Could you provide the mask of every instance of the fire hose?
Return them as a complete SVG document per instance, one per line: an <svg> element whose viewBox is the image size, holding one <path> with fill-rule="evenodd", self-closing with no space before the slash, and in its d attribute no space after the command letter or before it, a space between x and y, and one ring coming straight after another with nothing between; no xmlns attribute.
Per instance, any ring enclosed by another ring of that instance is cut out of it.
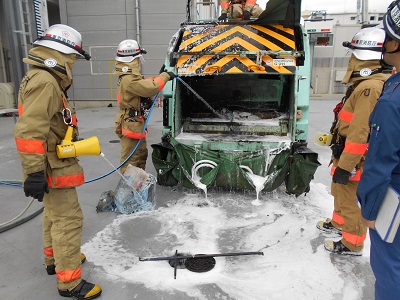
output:
<svg viewBox="0 0 400 300"><path fill-rule="evenodd" d="M113 173L117 170L121 168L131 157L136 151L139 146L141 142L141 140L138 140L138 142L132 151L124 161L114 169L98 177L85 181L85 183L88 183L96 181L105 177ZM142 133L142 135L144 134L147 128L150 118L151 115L160 93L161 92L159 92L155 95L154 100L149 110L148 116L147 116Z"/></svg>
<svg viewBox="0 0 400 300"><path fill-rule="evenodd" d="M20 214L10 220L0 224L0 233L6 231L22 224L30 220L38 215L43 211L44 207L39 208L38 210L27 216L22 219L18 220L28 209L34 201L33 197L28 204ZM119 165L112 170L98 177L84 181L87 183L93 182L101 179L111 174L123 166L131 157L135 153L137 149L140 144L141 140L139 140L135 147L126 159ZM145 122L142 134L146 131L151 114L160 93L159 91L154 98L152 106L150 107L148 115ZM5 185L22 187L22 182L14 181L0 181L0 184Z"/></svg>
<svg viewBox="0 0 400 300"><path fill-rule="evenodd" d="M11 220L4 223L0 224L0 233L7 230L19 225L31 219L43 211L43 207L38 210L30 215L13 224L12 222L20 218L23 213L29 208L33 201L30 201L26 208L17 216ZM85 183L90 183L101 179L113 173L122 167L132 156L135 153L141 142L141 140L139 140L135 147L125 160L112 170L102 175L92 179L86 180ZM222 119L226 119L226 117L219 113L202 97L188 84L184 81L178 76L175 78L178 80L196 96L200 100L215 114ZM156 103L160 93L159 91L155 96L153 102L151 106L143 128L142 134L144 134L147 128L150 117ZM0 184L14 186L18 186L22 187L22 183L18 183L9 181L0 181Z"/></svg>

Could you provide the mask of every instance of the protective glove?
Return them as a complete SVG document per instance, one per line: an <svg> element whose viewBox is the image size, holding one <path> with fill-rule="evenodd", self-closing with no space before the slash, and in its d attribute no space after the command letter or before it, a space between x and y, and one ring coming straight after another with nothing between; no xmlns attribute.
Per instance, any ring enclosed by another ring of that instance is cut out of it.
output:
<svg viewBox="0 0 400 300"><path fill-rule="evenodd" d="M167 72L167 73L170 77L169 81L170 80L172 80L177 77L176 76L173 72Z"/></svg>
<svg viewBox="0 0 400 300"><path fill-rule="evenodd" d="M159 72L160 75L162 73L165 72L165 64L163 64Z"/></svg>
<svg viewBox="0 0 400 300"><path fill-rule="evenodd" d="M337 167L332 178L333 182L336 183L347 185L348 181L349 183L349 178L351 177L351 173L339 167Z"/></svg>
<svg viewBox="0 0 400 300"><path fill-rule="evenodd" d="M244 16L244 20L250 20L250 12L246 10L245 9L243 16Z"/></svg>
<svg viewBox="0 0 400 300"><path fill-rule="evenodd" d="M40 202L42 202L43 201L44 193L49 193L49 190L46 178L45 179L44 171L39 171L39 172L28 174L28 176L24 183L24 188L25 196L28 197L32 197Z"/></svg>
<svg viewBox="0 0 400 300"><path fill-rule="evenodd" d="M227 13L222 13L218 19L220 21L226 21L227 19Z"/></svg>

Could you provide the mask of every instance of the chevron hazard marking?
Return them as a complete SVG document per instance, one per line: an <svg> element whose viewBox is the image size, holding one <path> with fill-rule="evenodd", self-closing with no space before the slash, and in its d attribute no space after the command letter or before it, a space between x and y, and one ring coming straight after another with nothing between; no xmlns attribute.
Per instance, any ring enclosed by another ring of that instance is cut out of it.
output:
<svg viewBox="0 0 400 300"><path fill-rule="evenodd" d="M204 24L206 25L187 26L175 57L177 57L176 66L180 75L212 74L231 73L277 73L290 74L294 73L296 65L296 58L290 54L295 51L294 30L291 28L286 28L281 25L224 25ZM276 58L273 53L267 54L262 51L277 51L280 57ZM256 54L261 56L261 60L256 60Z"/></svg>

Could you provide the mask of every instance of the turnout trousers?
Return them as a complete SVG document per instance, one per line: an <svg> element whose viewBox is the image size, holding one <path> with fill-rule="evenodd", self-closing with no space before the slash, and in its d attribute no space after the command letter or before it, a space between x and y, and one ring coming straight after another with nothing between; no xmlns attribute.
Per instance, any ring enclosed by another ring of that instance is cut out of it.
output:
<svg viewBox="0 0 400 300"><path fill-rule="evenodd" d="M142 138L140 143L136 151L129 159L120 169L120 170L123 175L128 165L130 164L136 167L142 168L144 170L146 165L146 161L148 156L148 151L146 142L146 138ZM121 147L121 155L120 164L129 156L136 146L139 140L131 138L124 136L120 139Z"/></svg>
<svg viewBox="0 0 400 300"><path fill-rule="evenodd" d="M342 243L352 251L359 251L363 249L367 231L367 227L361 223L361 210L358 205L357 201L356 192L358 186L359 180L353 180L350 177L349 183L345 185L331 182L331 193L334 198L334 209L332 219L332 224L336 227L342 229ZM334 161L334 166L337 166L337 161Z"/></svg>
<svg viewBox="0 0 400 300"><path fill-rule="evenodd" d="M50 188L48 194L45 194L43 201L44 206L43 223L43 233L45 260L45 265L55 264L57 277L57 288L63 290L75 288L81 281L81 244L83 221L83 214L78 199L76 188L62 188L58 189Z"/></svg>

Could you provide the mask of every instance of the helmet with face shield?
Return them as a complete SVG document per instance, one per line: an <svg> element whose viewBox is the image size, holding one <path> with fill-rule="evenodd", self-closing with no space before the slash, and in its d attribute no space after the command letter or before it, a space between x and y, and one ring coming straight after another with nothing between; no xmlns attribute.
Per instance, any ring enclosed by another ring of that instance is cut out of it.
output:
<svg viewBox="0 0 400 300"><path fill-rule="evenodd" d="M80 33L72 27L62 24L56 24L49 27L41 37L34 41L33 45L46 47L60 52L66 54L75 54L79 57L84 58L87 60L90 60L90 55L82 49L82 37Z"/></svg>
<svg viewBox="0 0 400 300"><path fill-rule="evenodd" d="M116 61L128 63L133 61L134 59L142 57L142 54L146 54L147 52L139 46L138 42L132 39L128 39L123 41L119 44L117 51L117 55L115 59Z"/></svg>
<svg viewBox="0 0 400 300"><path fill-rule="evenodd" d="M385 40L385 32L383 29L375 27L369 27L362 29L354 35L351 42L343 42L343 46L349 48L349 51L353 53L357 59L362 60L379 60L381 57L382 48Z"/></svg>

